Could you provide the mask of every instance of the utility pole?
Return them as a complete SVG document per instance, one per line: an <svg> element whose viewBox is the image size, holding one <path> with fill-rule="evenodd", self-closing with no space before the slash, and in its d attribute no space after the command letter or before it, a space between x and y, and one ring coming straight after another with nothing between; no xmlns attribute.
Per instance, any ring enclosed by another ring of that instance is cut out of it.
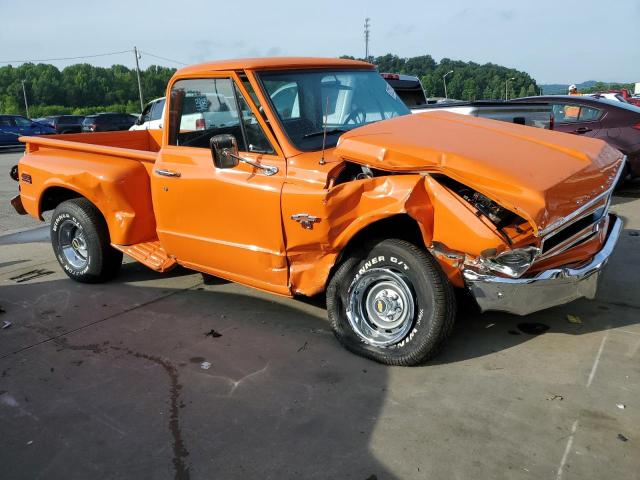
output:
<svg viewBox="0 0 640 480"><path fill-rule="evenodd" d="M444 88L445 94L445 99L449 98L448 97L447 90L446 78L449 74L453 73L453 70L449 70L443 77Z"/></svg>
<svg viewBox="0 0 640 480"><path fill-rule="evenodd" d="M134 50L136 69L138 86L139 90L139 95L141 111L141 113L144 108L144 104L142 88L141 83L140 72L139 63L138 61L140 57L137 50L137 47L134 46Z"/></svg>
<svg viewBox="0 0 640 480"><path fill-rule="evenodd" d="M29 112L27 98L26 90L25 85L25 80L21 80L23 92L26 115L28 119L29 117Z"/></svg>
<svg viewBox="0 0 640 480"><path fill-rule="evenodd" d="M368 18L365 18L364 28L365 50L365 61L369 61L369 46L370 28L369 30L370 24L370 18L366 17Z"/></svg>

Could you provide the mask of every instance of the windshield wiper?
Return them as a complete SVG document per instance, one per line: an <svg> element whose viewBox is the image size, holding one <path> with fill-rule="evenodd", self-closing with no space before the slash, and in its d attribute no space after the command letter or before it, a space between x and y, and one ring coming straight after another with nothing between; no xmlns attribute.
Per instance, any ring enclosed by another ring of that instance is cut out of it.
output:
<svg viewBox="0 0 640 480"><path fill-rule="evenodd" d="M303 138L307 138L324 135L325 131L324 130L321 130L313 132L303 135ZM348 131L349 130L338 128L335 128L326 130L327 135L339 133L344 133Z"/></svg>

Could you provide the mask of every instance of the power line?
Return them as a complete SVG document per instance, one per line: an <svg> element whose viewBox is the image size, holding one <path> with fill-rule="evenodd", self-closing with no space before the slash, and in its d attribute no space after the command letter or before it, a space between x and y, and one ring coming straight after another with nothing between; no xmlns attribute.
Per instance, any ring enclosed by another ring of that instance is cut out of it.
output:
<svg viewBox="0 0 640 480"><path fill-rule="evenodd" d="M81 56L71 57L55 58L41 59L19 60L4 61L0 61L0 64L23 63L30 63L52 61L56 61L75 60L80 59L100 57L127 53L131 53L132 50L125 50L123 51L113 52L98 54Z"/></svg>
<svg viewBox="0 0 640 480"><path fill-rule="evenodd" d="M167 61L182 65L187 65L186 63L168 58L149 53L145 51L139 50L139 52L148 56Z"/></svg>

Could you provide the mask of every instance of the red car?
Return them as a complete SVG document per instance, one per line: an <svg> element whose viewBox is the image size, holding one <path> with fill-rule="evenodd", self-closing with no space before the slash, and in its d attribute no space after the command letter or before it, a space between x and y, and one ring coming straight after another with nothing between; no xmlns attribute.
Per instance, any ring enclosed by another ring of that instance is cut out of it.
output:
<svg viewBox="0 0 640 480"><path fill-rule="evenodd" d="M622 177L640 177L640 108L628 103L605 99L586 96L559 96L548 96L528 97L511 100L515 102L529 102L533 101L549 103L552 107L554 122L554 130L597 138L604 140L627 156L626 174Z"/></svg>
<svg viewBox="0 0 640 480"><path fill-rule="evenodd" d="M633 97L631 93L626 89L622 89L618 90L609 90L608 93L613 93L621 95L626 101L636 106L640 106L640 97Z"/></svg>

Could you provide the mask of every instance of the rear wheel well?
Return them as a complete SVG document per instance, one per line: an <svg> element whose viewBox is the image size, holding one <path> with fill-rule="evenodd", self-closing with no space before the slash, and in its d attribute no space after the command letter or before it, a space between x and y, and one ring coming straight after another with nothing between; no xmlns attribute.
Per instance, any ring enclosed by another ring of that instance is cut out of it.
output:
<svg viewBox="0 0 640 480"><path fill-rule="evenodd" d="M50 187L43 192L40 202L40 215L44 212L53 210L62 202L75 198L83 198L81 195L74 191L64 187Z"/></svg>

